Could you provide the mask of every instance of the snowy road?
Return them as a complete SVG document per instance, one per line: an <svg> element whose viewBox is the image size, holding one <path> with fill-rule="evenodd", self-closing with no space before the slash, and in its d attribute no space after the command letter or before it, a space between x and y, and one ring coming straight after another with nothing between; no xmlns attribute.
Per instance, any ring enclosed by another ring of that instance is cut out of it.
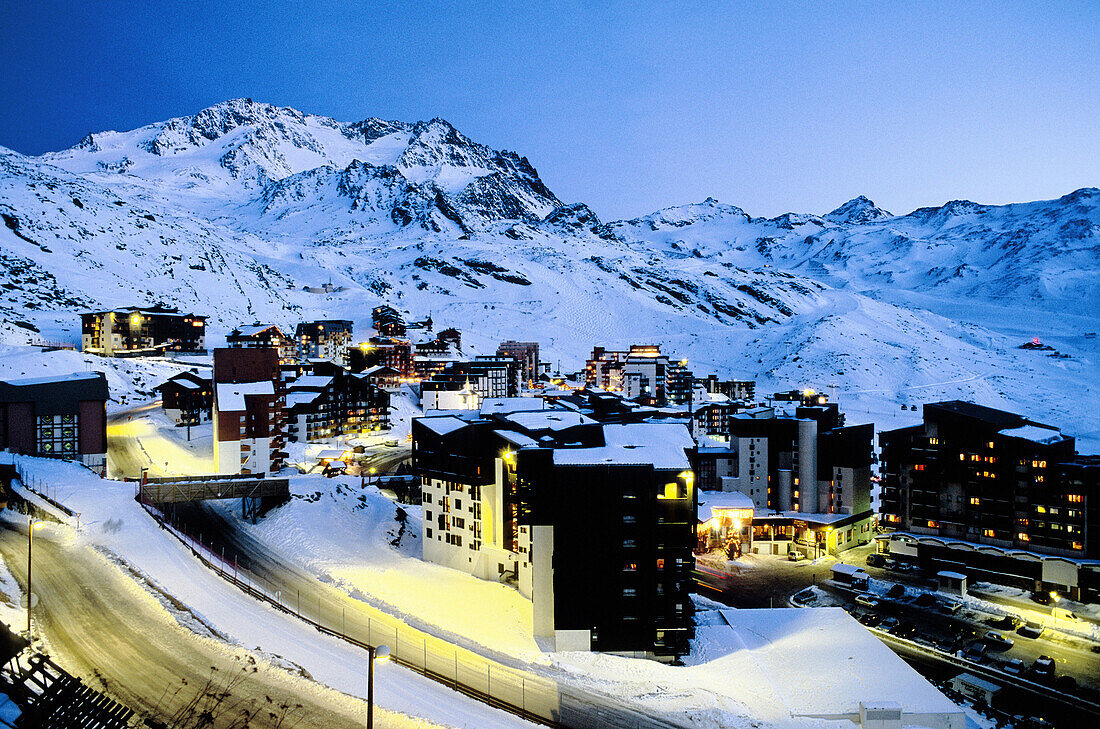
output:
<svg viewBox="0 0 1100 729"><path fill-rule="evenodd" d="M231 697L221 706L227 716L246 710L255 713L254 726L279 726L280 704L289 703L286 725L319 729L362 727L364 719L364 702L260 662L243 649L231 647L213 638L204 638L182 627L164 605L90 547L69 543L63 536L56 542L49 528L36 532L34 555L34 591L40 598L35 613L36 629L44 636L48 652L62 666L96 688L105 689L124 704L144 714L152 711L169 716L184 707L209 680L219 687L231 686ZM6 521L0 525L0 553L17 581L26 581L26 531Z"/></svg>

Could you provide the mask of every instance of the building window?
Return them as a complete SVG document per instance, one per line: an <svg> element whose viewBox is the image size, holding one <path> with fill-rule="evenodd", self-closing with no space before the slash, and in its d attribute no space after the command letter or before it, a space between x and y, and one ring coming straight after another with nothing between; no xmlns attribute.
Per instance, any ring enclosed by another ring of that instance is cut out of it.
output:
<svg viewBox="0 0 1100 729"><path fill-rule="evenodd" d="M1021 541L1029 541L1030 539L1028 534L1022 532L1017 534L1017 539Z"/></svg>
<svg viewBox="0 0 1100 729"><path fill-rule="evenodd" d="M978 497L971 497L970 500L970 504L975 506L979 506L980 504L980 498Z"/></svg>
<svg viewBox="0 0 1100 729"><path fill-rule="evenodd" d="M993 529L984 529L983 532L983 536L988 537L994 537L995 533Z"/></svg>
<svg viewBox="0 0 1100 729"><path fill-rule="evenodd" d="M37 436L38 452L43 455L74 455L78 452L77 448L78 434L78 419L76 413L67 415L39 416L37 420Z"/></svg>
<svg viewBox="0 0 1100 729"><path fill-rule="evenodd" d="M1075 494L1067 495L1067 500L1071 503L1083 503L1084 499L1083 495Z"/></svg>

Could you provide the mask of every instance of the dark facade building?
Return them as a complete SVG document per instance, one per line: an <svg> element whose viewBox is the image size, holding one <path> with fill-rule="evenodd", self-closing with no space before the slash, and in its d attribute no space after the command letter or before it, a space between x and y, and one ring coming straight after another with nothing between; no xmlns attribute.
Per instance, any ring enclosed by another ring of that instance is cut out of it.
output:
<svg viewBox="0 0 1100 729"><path fill-rule="evenodd" d="M599 423L589 414L563 409L545 409L542 398L516 398L487 402L467 416L442 415L413 421L413 463L421 482L424 505L424 558L486 579L511 581L533 603L535 635L552 641L555 650L592 650L669 659L686 653L694 633L691 582L696 516L693 476L686 452L693 445L685 425L661 423Z"/></svg>
<svg viewBox="0 0 1100 729"><path fill-rule="evenodd" d="M498 357L513 357L520 365L520 378L525 384L538 379L539 351L539 344L535 342L521 342L513 340L506 340L499 345L496 353Z"/></svg>
<svg viewBox="0 0 1100 729"><path fill-rule="evenodd" d="M105 374L96 372L52 377L0 381L0 449L26 455L77 460L102 475L106 473L106 402L109 396Z"/></svg>
<svg viewBox="0 0 1100 729"><path fill-rule="evenodd" d="M178 425L197 425L212 419L213 384L211 379L202 377L194 372L184 372L175 376L156 388L162 399L162 408L166 415Z"/></svg>
<svg viewBox="0 0 1100 729"><path fill-rule="evenodd" d="M250 325L242 326L237 328L227 336L227 346L231 348L273 348L278 352L280 363L291 363L295 361L297 348L294 339L284 334L278 326L257 323Z"/></svg>
<svg viewBox="0 0 1100 729"><path fill-rule="evenodd" d="M405 337L407 330L407 326L403 318L397 310L387 305L383 305L372 309L372 325L381 336L390 337Z"/></svg>
<svg viewBox="0 0 1100 729"><path fill-rule="evenodd" d="M399 372L401 377L407 379L415 377L412 346L409 340L389 337L371 337L369 341L347 349L348 368L353 372L361 372L380 365L391 368Z"/></svg>
<svg viewBox="0 0 1100 729"><path fill-rule="evenodd" d="M719 380L716 375L710 374L702 383L709 393L721 394L735 401L751 402L755 400L756 381L726 380Z"/></svg>
<svg viewBox="0 0 1100 729"><path fill-rule="evenodd" d="M285 392L277 350L270 348L228 348L214 350L214 397L213 410L215 463L220 474L275 473L282 469L286 454Z"/></svg>
<svg viewBox="0 0 1100 729"><path fill-rule="evenodd" d="M346 320L324 320L299 323L296 329L298 356L302 359L322 359L347 364L347 350L353 343L353 322Z"/></svg>
<svg viewBox="0 0 1100 729"><path fill-rule="evenodd" d="M389 393L370 382L366 376L352 373L332 363L320 362L315 364L311 371L288 383L286 389L287 434L291 441L313 442L328 440L343 435L361 435L389 428Z"/></svg>
<svg viewBox="0 0 1100 729"><path fill-rule="evenodd" d="M201 353L206 352L205 337L206 316L181 313L177 310L163 307L130 307L111 311L82 313L82 351L103 356L145 356L162 354L167 351Z"/></svg>
<svg viewBox="0 0 1100 729"><path fill-rule="evenodd" d="M882 522L900 533L888 541L890 551L980 579L1039 589L1048 584L1074 593L1095 594L1100 588L1100 573L1081 567L1085 561L1100 558L1100 515L1095 507L1100 497L1100 458L1076 455L1074 439L1054 428L1011 413L957 400L925 405L921 425L880 433L882 456Z"/></svg>

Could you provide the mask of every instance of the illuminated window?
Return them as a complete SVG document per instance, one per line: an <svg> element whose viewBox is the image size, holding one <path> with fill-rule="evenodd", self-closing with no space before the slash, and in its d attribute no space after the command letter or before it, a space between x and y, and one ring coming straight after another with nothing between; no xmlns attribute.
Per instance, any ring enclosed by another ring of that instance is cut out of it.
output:
<svg viewBox="0 0 1100 729"><path fill-rule="evenodd" d="M935 437L931 437L933 438L929 438L929 444L932 445L938 445L939 443L939 439Z"/></svg>
<svg viewBox="0 0 1100 729"><path fill-rule="evenodd" d="M1071 548L1075 550L1083 550L1083 543L1079 542L1073 542Z"/></svg>
<svg viewBox="0 0 1100 729"><path fill-rule="evenodd" d="M1017 539L1020 541L1029 541L1029 537L1027 533L1022 532L1017 534Z"/></svg>
<svg viewBox="0 0 1100 729"><path fill-rule="evenodd" d="M973 497L969 500L971 505L979 506L980 504L980 498L978 497Z"/></svg>
<svg viewBox="0 0 1100 729"><path fill-rule="evenodd" d="M995 445L994 441L988 441L986 444L987 448L992 449L996 446Z"/></svg>
<svg viewBox="0 0 1100 729"><path fill-rule="evenodd" d="M1047 509L1045 506L1037 505L1035 508L1036 512L1040 514L1045 514L1047 513Z"/></svg>
<svg viewBox="0 0 1100 729"><path fill-rule="evenodd" d="M983 536L988 537L994 537L995 533L993 529L986 529L984 530L983 531Z"/></svg>
<svg viewBox="0 0 1100 729"><path fill-rule="evenodd" d="M1067 495L1067 500L1071 503L1083 503L1084 499L1083 495L1075 494Z"/></svg>
<svg viewBox="0 0 1100 729"><path fill-rule="evenodd" d="M926 468L925 464L917 464L915 465L914 466L914 470L917 471L924 471Z"/></svg>
<svg viewBox="0 0 1100 729"><path fill-rule="evenodd" d="M1044 476L1040 474L1035 476L1035 482L1038 483L1043 483L1045 479L1044 480Z"/></svg>
<svg viewBox="0 0 1100 729"><path fill-rule="evenodd" d="M959 459L960 461L964 461L965 459L965 454L961 453L959 455Z"/></svg>
<svg viewBox="0 0 1100 729"><path fill-rule="evenodd" d="M930 528L938 528L938 522L930 520L928 521L927 522L927 527Z"/></svg>

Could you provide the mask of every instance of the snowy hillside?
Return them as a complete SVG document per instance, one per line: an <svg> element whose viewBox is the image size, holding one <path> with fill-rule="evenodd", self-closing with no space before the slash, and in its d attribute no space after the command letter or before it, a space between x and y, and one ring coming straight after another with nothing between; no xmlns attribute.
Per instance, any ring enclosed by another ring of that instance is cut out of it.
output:
<svg viewBox="0 0 1100 729"><path fill-rule="evenodd" d="M477 144L442 119L413 123L372 119L349 123L238 98L186 116L124 132L95 132L71 148L32 159L0 148L0 343L78 342L78 312L88 307L162 303L211 316L211 345L238 323L262 320L289 326L308 317L350 317L365 334L371 308L379 303L462 330L466 352L493 351L500 338L538 339L545 359L573 371L593 345L651 341L687 358L697 371L761 379L762 389L829 385L887 425L902 404L950 395L1024 411L1100 439L1100 416L1079 406L1094 392L1100 348L1083 334L1100 329L1100 191L1087 188L1054 200L994 207L959 201L895 216L861 196L824 215L791 213L767 220L710 199L626 221L603 222L583 203L564 204L545 186L526 157ZM1034 335L1050 339L1067 358L1053 358L1015 348ZM339 289L326 295L303 291L329 280Z"/></svg>

